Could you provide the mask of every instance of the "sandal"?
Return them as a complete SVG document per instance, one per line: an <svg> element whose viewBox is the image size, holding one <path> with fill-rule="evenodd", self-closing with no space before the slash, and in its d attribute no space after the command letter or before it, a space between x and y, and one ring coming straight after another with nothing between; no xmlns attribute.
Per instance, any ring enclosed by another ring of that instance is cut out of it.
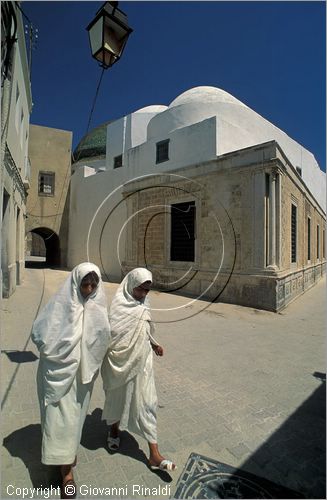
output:
<svg viewBox="0 0 327 500"><path fill-rule="evenodd" d="M174 471L178 468L177 467L172 461L168 459L165 459L161 461L159 465L153 465L149 463L149 466L151 470L173 471Z"/></svg>
<svg viewBox="0 0 327 500"><path fill-rule="evenodd" d="M61 499L72 499L76 498L77 494L77 490L76 485L74 479L70 479L63 483L60 489L61 493Z"/></svg>
<svg viewBox="0 0 327 500"><path fill-rule="evenodd" d="M120 443L120 438L118 437L115 438L108 435L107 441L109 450L113 451L117 451L119 449Z"/></svg>

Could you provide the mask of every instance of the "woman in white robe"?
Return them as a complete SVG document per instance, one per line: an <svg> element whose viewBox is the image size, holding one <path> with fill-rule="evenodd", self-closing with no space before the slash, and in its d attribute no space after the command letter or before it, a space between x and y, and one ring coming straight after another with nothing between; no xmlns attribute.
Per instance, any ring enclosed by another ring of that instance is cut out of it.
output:
<svg viewBox="0 0 327 500"><path fill-rule="evenodd" d="M172 470L177 469L175 465L160 454L157 442L157 397L154 379L153 364L153 351L159 356L163 356L163 349L152 337L153 329L147 296L152 283L152 273L145 268L137 268L128 273L120 285L113 299L109 314L111 333L109 348L101 369L105 393L105 402L102 417L110 427L108 438L108 445L110 450L117 450L120 444L119 429L128 429L146 439L150 450L149 465L152 469Z"/></svg>
<svg viewBox="0 0 327 500"><path fill-rule="evenodd" d="M93 264L86 262L75 267L63 285L42 310L33 324L32 339L40 353L40 358L37 376L37 383L41 417L42 441L42 463L49 465L60 465L62 477L62 498L73 498L77 495L73 475L72 468L76 463L76 457L94 383L108 347L110 331L107 307L107 300L102 282L99 268Z"/></svg>

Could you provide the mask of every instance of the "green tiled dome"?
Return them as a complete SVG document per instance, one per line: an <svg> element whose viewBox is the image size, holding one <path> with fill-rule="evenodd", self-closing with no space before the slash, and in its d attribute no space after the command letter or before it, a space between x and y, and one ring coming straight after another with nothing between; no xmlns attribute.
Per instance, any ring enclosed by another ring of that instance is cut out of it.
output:
<svg viewBox="0 0 327 500"><path fill-rule="evenodd" d="M106 151L106 139L107 125L112 122L108 121L97 127L92 130L83 137L77 146L73 154L74 161L75 163L83 159L98 157L105 157Z"/></svg>

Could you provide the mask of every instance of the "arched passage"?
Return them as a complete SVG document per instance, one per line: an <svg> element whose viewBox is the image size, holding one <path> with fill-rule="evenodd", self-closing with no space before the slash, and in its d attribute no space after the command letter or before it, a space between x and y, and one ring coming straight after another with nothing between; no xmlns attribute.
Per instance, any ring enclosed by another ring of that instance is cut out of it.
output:
<svg viewBox="0 0 327 500"><path fill-rule="evenodd" d="M45 264L48 266L60 267L60 241L58 236L55 232L48 228L42 227L40 228L36 228L28 232L32 235L31 244L31 255L42 256L46 258Z"/></svg>

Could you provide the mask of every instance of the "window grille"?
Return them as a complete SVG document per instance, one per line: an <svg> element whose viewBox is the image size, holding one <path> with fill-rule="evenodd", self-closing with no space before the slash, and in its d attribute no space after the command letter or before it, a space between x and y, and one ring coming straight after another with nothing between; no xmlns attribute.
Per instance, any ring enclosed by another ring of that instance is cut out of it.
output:
<svg viewBox="0 0 327 500"><path fill-rule="evenodd" d="M169 139L167 140L158 142L156 145L156 163L159 163L164 162L169 160Z"/></svg>
<svg viewBox="0 0 327 500"><path fill-rule="evenodd" d="M39 195L43 195L52 196L54 195L55 185L55 173L51 172L39 172Z"/></svg>
<svg viewBox="0 0 327 500"><path fill-rule="evenodd" d="M119 168L123 166L122 159L122 155L122 154L115 157L114 158L114 169Z"/></svg>
<svg viewBox="0 0 327 500"><path fill-rule="evenodd" d="M179 203L171 205L171 257L170 255L171 261L182 261L193 262L195 258L195 231L196 209L194 200L189 202Z"/></svg>
<svg viewBox="0 0 327 500"><path fill-rule="evenodd" d="M307 220L308 221L307 230L307 260L310 261L311 259L311 220L309 216Z"/></svg>
<svg viewBox="0 0 327 500"><path fill-rule="evenodd" d="M291 261L292 263L296 262L297 258L297 208L293 203L291 206Z"/></svg>

